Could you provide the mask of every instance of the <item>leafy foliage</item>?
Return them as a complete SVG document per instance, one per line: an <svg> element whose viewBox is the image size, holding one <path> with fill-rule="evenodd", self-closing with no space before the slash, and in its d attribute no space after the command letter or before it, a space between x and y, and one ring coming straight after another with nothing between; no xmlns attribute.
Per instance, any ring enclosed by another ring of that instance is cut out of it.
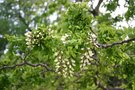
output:
<svg viewBox="0 0 135 90"><path fill-rule="evenodd" d="M0 44L2 45L1 51L5 49L5 45L8 51L4 53L1 53L0 62L0 89L3 90L15 89L24 90L30 89L39 90L37 89L46 90L109 90L121 88L121 89L134 90L135 88L135 57L135 36L135 28L127 28L123 27L123 29L116 29L115 24L125 18L117 16L118 20L112 17L110 13L103 14L99 14L99 16L96 16L90 11L94 9L91 9L87 2L73 2L66 0L41 0L41 2L37 1L30 0L25 2L16 0L5 0L1 3L0 7L2 14L0 14L0 20L1 18L0 26L4 26L0 30L0 34L2 35ZM107 4L103 6L106 7L108 11L114 12L118 6L118 0L113 0L108 3L100 2L105 4ZM130 10L130 8L134 9L133 0L127 0L129 10L126 12L124 17L128 20L134 16L133 10ZM56 18L54 21L50 21L50 16L55 13L57 13Z"/></svg>

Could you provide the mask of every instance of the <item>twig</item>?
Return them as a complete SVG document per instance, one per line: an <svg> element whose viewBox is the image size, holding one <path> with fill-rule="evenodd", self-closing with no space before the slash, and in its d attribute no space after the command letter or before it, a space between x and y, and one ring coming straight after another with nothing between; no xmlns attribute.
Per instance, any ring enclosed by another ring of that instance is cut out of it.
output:
<svg viewBox="0 0 135 90"><path fill-rule="evenodd" d="M29 28L29 24L26 22L25 18L22 17L20 11L18 14L18 18L22 21L29 31L32 31L30 27Z"/></svg>
<svg viewBox="0 0 135 90"><path fill-rule="evenodd" d="M38 66L43 67L44 67L49 71L55 72L55 71L48 67L47 64L40 63L36 64L33 64L26 61L23 62L23 63L12 65L14 66L3 65L5 66L0 67L0 70L7 69L14 69L14 68L23 66L27 65L33 67L40 67Z"/></svg>
<svg viewBox="0 0 135 90"><path fill-rule="evenodd" d="M131 38L133 39L124 40L120 42L115 42L111 44L95 44L100 48L107 48L112 47L118 45L122 45L122 44L131 42L135 41L135 38Z"/></svg>
<svg viewBox="0 0 135 90"><path fill-rule="evenodd" d="M82 0L75 0L75 2L82 2Z"/></svg>
<svg viewBox="0 0 135 90"><path fill-rule="evenodd" d="M94 15L92 16L98 16L99 14L99 8L101 4L103 1L104 0L99 0L99 1L97 5L93 11L89 11Z"/></svg>

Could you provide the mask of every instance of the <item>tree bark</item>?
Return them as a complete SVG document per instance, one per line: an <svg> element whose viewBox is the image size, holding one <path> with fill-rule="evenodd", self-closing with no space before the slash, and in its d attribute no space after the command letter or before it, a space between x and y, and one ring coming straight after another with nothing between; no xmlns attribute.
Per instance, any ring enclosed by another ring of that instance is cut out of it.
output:
<svg viewBox="0 0 135 90"><path fill-rule="evenodd" d="M93 14L94 17L99 15L99 8L100 6L103 1L104 0L99 0L98 4L97 5L93 11L89 11Z"/></svg>

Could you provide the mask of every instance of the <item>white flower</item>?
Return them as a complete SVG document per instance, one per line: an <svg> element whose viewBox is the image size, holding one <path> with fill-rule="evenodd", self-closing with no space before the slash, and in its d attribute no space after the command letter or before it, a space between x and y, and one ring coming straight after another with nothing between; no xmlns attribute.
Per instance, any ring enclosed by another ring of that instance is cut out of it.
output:
<svg viewBox="0 0 135 90"><path fill-rule="evenodd" d="M24 39L28 42L31 42L31 39L28 38Z"/></svg>
<svg viewBox="0 0 135 90"><path fill-rule="evenodd" d="M28 46L32 44L30 42L26 42L26 46L27 44Z"/></svg>
<svg viewBox="0 0 135 90"><path fill-rule="evenodd" d="M67 61L67 65L70 65L69 61Z"/></svg>
<svg viewBox="0 0 135 90"><path fill-rule="evenodd" d="M81 60L81 63L84 63L84 60Z"/></svg>
<svg viewBox="0 0 135 90"><path fill-rule="evenodd" d="M26 38L27 37L31 37L32 36L32 32L29 31L25 33Z"/></svg>
<svg viewBox="0 0 135 90"><path fill-rule="evenodd" d="M38 34L37 37L38 38L41 36Z"/></svg>
<svg viewBox="0 0 135 90"><path fill-rule="evenodd" d="M55 52L54 56L57 56L59 53L60 52Z"/></svg>
<svg viewBox="0 0 135 90"><path fill-rule="evenodd" d="M58 72L59 76L61 73L62 72Z"/></svg>
<svg viewBox="0 0 135 90"><path fill-rule="evenodd" d="M71 62L74 63L75 63L75 60L71 59Z"/></svg>
<svg viewBox="0 0 135 90"><path fill-rule="evenodd" d="M67 37L69 37L68 33L67 35L66 33L65 35L61 37L61 42L62 40L64 44L68 43L66 41Z"/></svg>
<svg viewBox="0 0 135 90"><path fill-rule="evenodd" d="M35 42L33 41L31 41L31 44L35 44Z"/></svg>
<svg viewBox="0 0 135 90"><path fill-rule="evenodd" d="M81 59L85 58L83 57L85 56L81 56Z"/></svg>
<svg viewBox="0 0 135 90"><path fill-rule="evenodd" d="M39 34L39 35L43 35L40 31Z"/></svg>
<svg viewBox="0 0 135 90"><path fill-rule="evenodd" d="M59 64L61 63L57 62L56 63L56 67L61 66Z"/></svg>
<svg viewBox="0 0 135 90"><path fill-rule="evenodd" d="M61 56L59 56L58 59L61 59Z"/></svg>
<svg viewBox="0 0 135 90"><path fill-rule="evenodd" d="M66 44L68 42L64 41L63 40L63 44Z"/></svg>
<svg viewBox="0 0 135 90"><path fill-rule="evenodd" d="M67 77L66 73L64 73L63 76L65 79Z"/></svg>
<svg viewBox="0 0 135 90"><path fill-rule="evenodd" d="M129 38L130 37L126 36L125 40L128 40Z"/></svg>
<svg viewBox="0 0 135 90"><path fill-rule="evenodd" d="M61 67L58 65L56 65L56 69L59 69Z"/></svg>
<svg viewBox="0 0 135 90"><path fill-rule="evenodd" d="M65 41L66 39L65 35L64 37L63 35L61 38L62 41Z"/></svg>
<svg viewBox="0 0 135 90"><path fill-rule="evenodd" d="M86 58L85 63L88 64L89 62L88 58L87 60Z"/></svg>
<svg viewBox="0 0 135 90"><path fill-rule="evenodd" d="M88 52L90 56L93 56L94 55L90 49Z"/></svg>
<svg viewBox="0 0 135 90"><path fill-rule="evenodd" d="M41 40L42 39L45 37L41 36Z"/></svg>
<svg viewBox="0 0 135 90"><path fill-rule="evenodd" d="M81 48L81 50L84 50L84 48Z"/></svg>
<svg viewBox="0 0 135 90"><path fill-rule="evenodd" d="M88 56L88 53L83 54L86 56Z"/></svg>
<svg viewBox="0 0 135 90"><path fill-rule="evenodd" d="M72 69L72 67L69 63L69 68Z"/></svg>
<svg viewBox="0 0 135 90"><path fill-rule="evenodd" d="M90 61L94 60L92 59L94 58L89 58Z"/></svg>
<svg viewBox="0 0 135 90"><path fill-rule="evenodd" d="M62 66L66 69L67 66L65 64Z"/></svg>
<svg viewBox="0 0 135 90"><path fill-rule="evenodd" d="M68 59L66 59L64 60L68 62Z"/></svg>
<svg viewBox="0 0 135 90"><path fill-rule="evenodd" d="M35 42L37 42L37 39L32 40Z"/></svg>
<svg viewBox="0 0 135 90"><path fill-rule="evenodd" d="M87 60L89 57L89 55L86 55Z"/></svg>
<svg viewBox="0 0 135 90"><path fill-rule="evenodd" d="M59 60L57 58L53 61L57 63Z"/></svg>
<svg viewBox="0 0 135 90"><path fill-rule="evenodd" d="M86 48L89 50L90 50L90 48Z"/></svg>
<svg viewBox="0 0 135 90"><path fill-rule="evenodd" d="M72 63L73 66L76 66L75 63Z"/></svg>
<svg viewBox="0 0 135 90"><path fill-rule="evenodd" d="M86 63L83 63L82 67L85 67L86 65Z"/></svg>
<svg viewBox="0 0 135 90"><path fill-rule="evenodd" d="M68 72L71 74L73 74L73 71L71 70Z"/></svg>
<svg viewBox="0 0 135 90"><path fill-rule="evenodd" d="M34 46L32 45L28 45L27 47L32 49Z"/></svg>

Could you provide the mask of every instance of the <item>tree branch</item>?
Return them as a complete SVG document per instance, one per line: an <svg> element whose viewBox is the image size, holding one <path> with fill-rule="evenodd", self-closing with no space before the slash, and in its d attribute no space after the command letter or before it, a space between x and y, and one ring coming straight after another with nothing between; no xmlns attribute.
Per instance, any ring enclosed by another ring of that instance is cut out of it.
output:
<svg viewBox="0 0 135 90"><path fill-rule="evenodd" d="M97 5L93 11L89 11L94 15L92 16L98 16L99 14L99 8L101 4L103 1L104 0L99 0L99 1Z"/></svg>
<svg viewBox="0 0 135 90"><path fill-rule="evenodd" d="M115 42L111 44L95 44L100 48L107 48L112 47L117 45L121 45L127 43L135 41L135 38L131 38L133 39L124 40L120 42Z"/></svg>
<svg viewBox="0 0 135 90"><path fill-rule="evenodd" d="M75 0L75 2L82 2L82 0Z"/></svg>
<svg viewBox="0 0 135 90"><path fill-rule="evenodd" d="M23 23L25 25L29 31L32 31L30 27L29 28L29 24L26 22L25 18L22 17L20 11L18 14L18 17Z"/></svg>
<svg viewBox="0 0 135 90"><path fill-rule="evenodd" d="M25 65L33 67L40 67L38 66L43 67L44 67L48 70L46 71L50 71L55 72L55 71L47 66L47 64L40 63L36 64L33 64L26 61L23 62L23 63L12 65L14 66L9 66L5 65L1 67L0 66L0 70L7 69L13 69L17 67L25 66Z"/></svg>

